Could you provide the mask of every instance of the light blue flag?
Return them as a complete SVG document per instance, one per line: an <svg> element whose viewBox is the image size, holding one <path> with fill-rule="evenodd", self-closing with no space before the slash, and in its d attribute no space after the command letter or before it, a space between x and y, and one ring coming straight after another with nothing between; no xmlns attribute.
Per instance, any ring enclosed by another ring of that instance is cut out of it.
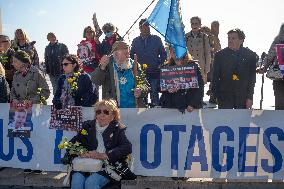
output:
<svg viewBox="0 0 284 189"><path fill-rule="evenodd" d="M184 27L182 20L180 8L180 4L179 0L159 0L156 6L151 14L147 20L150 25L162 35L165 37L165 41L173 46L175 50L176 58L179 59L186 55L186 45Z"/></svg>

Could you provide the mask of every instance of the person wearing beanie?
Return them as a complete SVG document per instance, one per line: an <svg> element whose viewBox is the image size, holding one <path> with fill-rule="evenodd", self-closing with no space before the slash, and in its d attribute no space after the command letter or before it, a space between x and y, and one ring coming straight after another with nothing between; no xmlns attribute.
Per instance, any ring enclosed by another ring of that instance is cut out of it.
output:
<svg viewBox="0 0 284 189"><path fill-rule="evenodd" d="M107 55L110 53L111 53L112 47L113 44L117 41L123 41L123 38L117 33L118 29L111 23L106 23L102 28L103 31L105 35L105 39L102 42L101 46L102 54Z"/></svg>
<svg viewBox="0 0 284 189"><path fill-rule="evenodd" d="M127 43L120 41L116 41L112 47L112 57L106 55L101 58L99 67L91 74L92 81L97 85L102 86L102 95L103 99L107 99L111 98L116 99L120 108L126 108L145 107L143 99L148 93L149 87L145 77L139 66L138 69L138 76L140 79L140 84L135 87L135 81L133 73L133 69L134 61L130 59L129 50L129 46Z"/></svg>
<svg viewBox="0 0 284 189"><path fill-rule="evenodd" d="M20 50L19 50L14 53L13 58L13 66L16 71L13 77L12 87L10 96L10 100L13 101L18 101L29 100L33 102L31 103L38 104L46 104L45 100L49 97L50 93L50 91L47 83L41 71L36 67L32 65L32 62L29 55L24 51Z"/></svg>

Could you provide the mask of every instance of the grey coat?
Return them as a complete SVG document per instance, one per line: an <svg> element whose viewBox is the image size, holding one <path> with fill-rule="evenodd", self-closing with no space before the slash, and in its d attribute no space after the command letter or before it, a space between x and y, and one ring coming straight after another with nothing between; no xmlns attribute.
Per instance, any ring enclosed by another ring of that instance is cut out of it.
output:
<svg viewBox="0 0 284 189"><path fill-rule="evenodd" d="M43 75L39 69L33 66L32 65L25 77L19 72L15 72L14 77L13 75L13 80L11 92L11 100L16 100L21 101L26 100L30 100L35 104L39 104L40 102L40 96L37 92L40 87L42 89L42 93L41 95L46 99L50 96L50 91L47 83Z"/></svg>
<svg viewBox="0 0 284 189"><path fill-rule="evenodd" d="M103 70L99 67L96 68L94 72L91 73L91 78L92 82L99 86L102 86L102 98L104 99L108 99L110 98L118 100L117 99L117 94L115 84L114 75L114 71L113 60L111 60L109 64L107 66L105 70ZM142 93L140 97L137 99L137 103L139 108L144 107L146 107L145 103L143 102L143 98L148 94L149 90L149 86L147 81L146 78L141 75L141 70L138 66L138 73L141 78L142 76L145 84L141 89L142 89Z"/></svg>

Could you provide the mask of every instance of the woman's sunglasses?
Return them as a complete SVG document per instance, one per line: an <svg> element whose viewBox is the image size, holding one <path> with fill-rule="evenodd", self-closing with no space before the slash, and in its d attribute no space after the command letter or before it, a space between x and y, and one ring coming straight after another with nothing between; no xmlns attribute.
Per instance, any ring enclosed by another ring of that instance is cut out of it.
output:
<svg viewBox="0 0 284 189"><path fill-rule="evenodd" d="M104 115L109 115L111 113L107 110L100 110L100 109L96 111L96 115L98 115L102 113L106 114Z"/></svg>

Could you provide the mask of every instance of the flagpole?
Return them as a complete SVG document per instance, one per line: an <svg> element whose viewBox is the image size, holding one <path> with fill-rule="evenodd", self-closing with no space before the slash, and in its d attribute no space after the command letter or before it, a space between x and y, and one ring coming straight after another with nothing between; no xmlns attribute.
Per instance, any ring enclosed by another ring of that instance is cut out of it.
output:
<svg viewBox="0 0 284 189"><path fill-rule="evenodd" d="M148 9L156 0L152 0L152 1L140 15L130 27L127 31L122 37L123 40L124 38L129 32L132 28L142 16ZM108 55L109 57L112 56L113 52L113 49ZM111 48L114 49L115 49L115 47Z"/></svg>
<svg viewBox="0 0 284 189"><path fill-rule="evenodd" d="M156 0L152 0L152 1L140 15L134 22L123 36L122 38L124 39L124 38L132 28L142 16L148 9L155 1Z"/></svg>

